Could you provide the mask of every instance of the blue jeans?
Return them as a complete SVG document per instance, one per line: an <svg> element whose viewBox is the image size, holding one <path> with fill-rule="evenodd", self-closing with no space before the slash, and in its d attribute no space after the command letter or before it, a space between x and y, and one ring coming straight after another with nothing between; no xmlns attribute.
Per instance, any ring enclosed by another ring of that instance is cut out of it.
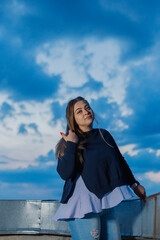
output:
<svg viewBox="0 0 160 240"><path fill-rule="evenodd" d="M101 240L121 240L119 225L115 217L114 212L114 208L109 208L111 209L106 209L99 213L92 213L86 214L84 218L79 218L73 219L66 221L68 222L72 238L72 240L94 240L92 239Z"/></svg>

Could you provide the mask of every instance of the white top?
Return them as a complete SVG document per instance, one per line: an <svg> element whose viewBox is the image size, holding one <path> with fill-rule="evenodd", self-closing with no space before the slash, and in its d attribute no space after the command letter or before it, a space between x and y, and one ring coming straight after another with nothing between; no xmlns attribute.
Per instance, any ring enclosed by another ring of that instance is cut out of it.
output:
<svg viewBox="0 0 160 240"><path fill-rule="evenodd" d="M119 204L121 201L135 197L135 196L131 190L128 185L121 186L116 188L110 192L106 193L102 198L99 198L93 193L88 190L81 176L82 175L77 175L77 179L75 187L73 194L69 199L67 203L63 204L64 203L61 203L58 209L53 218L56 221L60 220L64 220L76 218L83 218L86 214L91 212L98 213L102 211L104 209L111 208Z"/></svg>

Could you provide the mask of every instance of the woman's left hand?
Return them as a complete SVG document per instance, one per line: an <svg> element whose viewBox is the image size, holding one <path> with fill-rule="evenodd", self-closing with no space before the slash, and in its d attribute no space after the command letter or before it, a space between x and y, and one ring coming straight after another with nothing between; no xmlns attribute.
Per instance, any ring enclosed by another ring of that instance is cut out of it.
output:
<svg viewBox="0 0 160 240"><path fill-rule="evenodd" d="M139 185L135 187L133 191L134 191L135 194L139 197L141 198L139 199L145 199L146 198L146 194L145 189L142 185Z"/></svg>

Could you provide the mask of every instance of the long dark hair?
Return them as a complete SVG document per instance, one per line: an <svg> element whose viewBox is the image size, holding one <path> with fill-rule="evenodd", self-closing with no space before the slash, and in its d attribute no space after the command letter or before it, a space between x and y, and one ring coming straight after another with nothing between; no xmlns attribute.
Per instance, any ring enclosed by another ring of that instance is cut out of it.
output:
<svg viewBox="0 0 160 240"><path fill-rule="evenodd" d="M84 101L89 107L89 104L85 98L84 100L84 98L80 96L76 98L69 101L66 108L66 118L67 122L66 133L64 134L68 135L69 131L70 130L74 131L76 135L77 135L79 140L77 145L76 158L76 168L78 172L81 172L82 170L84 160L83 157L82 151L85 147L87 140L86 136L79 127L75 120L74 115L74 105L79 101ZM66 148L66 142L62 137L59 142L58 142L56 146L56 150L55 155L57 159L60 159L64 154L64 152Z"/></svg>

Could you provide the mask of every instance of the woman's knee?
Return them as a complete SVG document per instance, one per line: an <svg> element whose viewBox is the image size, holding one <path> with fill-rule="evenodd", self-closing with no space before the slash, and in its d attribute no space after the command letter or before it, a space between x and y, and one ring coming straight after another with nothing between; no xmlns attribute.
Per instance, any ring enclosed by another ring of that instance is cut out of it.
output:
<svg viewBox="0 0 160 240"><path fill-rule="evenodd" d="M100 238L101 225L100 221L100 217L97 215L89 214L91 215L87 215L87 217L80 219L76 219L72 221L68 221L71 232L71 235L74 235L74 237L73 239L81 239L94 240L99 240ZM75 237L76 235L78 237L76 238Z"/></svg>
<svg viewBox="0 0 160 240"><path fill-rule="evenodd" d="M99 240L100 238L100 230L95 230L97 229L93 230L90 232L92 237L93 237L93 239Z"/></svg>

